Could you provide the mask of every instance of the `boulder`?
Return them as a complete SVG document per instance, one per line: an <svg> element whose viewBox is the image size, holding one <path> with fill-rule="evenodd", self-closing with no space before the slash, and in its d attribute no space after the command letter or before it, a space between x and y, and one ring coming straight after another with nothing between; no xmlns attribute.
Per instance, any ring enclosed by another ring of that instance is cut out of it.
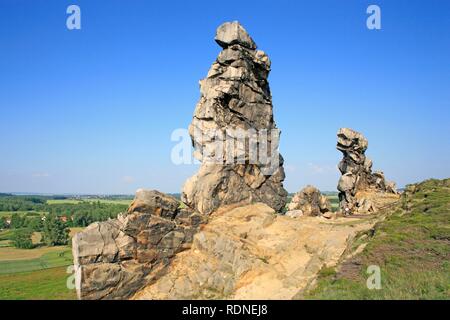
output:
<svg viewBox="0 0 450 320"><path fill-rule="evenodd" d="M179 201L173 197L162 193L158 191L154 190L148 190L140 189L136 191L135 198L131 204L128 210L130 212L145 212L162 217L171 219L179 206Z"/></svg>
<svg viewBox="0 0 450 320"><path fill-rule="evenodd" d="M229 22L224 23L217 29L216 33L215 40L221 47L225 49L232 45L237 44L250 49L256 49L256 45L252 38L249 35L245 29L241 26L239 22L235 21Z"/></svg>
<svg viewBox="0 0 450 320"><path fill-rule="evenodd" d="M319 216L327 212L331 212L331 206L326 196L322 195L318 189L313 186L308 185L297 193L294 196L288 206L288 213L285 215L291 216L295 215L297 216L295 212L298 211L302 212L302 215L311 216Z"/></svg>
<svg viewBox="0 0 450 320"><path fill-rule="evenodd" d="M302 210L290 210L285 213L285 214L287 217L296 218L300 217L304 215Z"/></svg>

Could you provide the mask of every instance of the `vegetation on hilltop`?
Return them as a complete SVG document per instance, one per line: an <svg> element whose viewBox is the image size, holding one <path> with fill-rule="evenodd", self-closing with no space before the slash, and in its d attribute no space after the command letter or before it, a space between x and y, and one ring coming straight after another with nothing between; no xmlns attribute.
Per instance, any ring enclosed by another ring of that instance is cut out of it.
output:
<svg viewBox="0 0 450 320"><path fill-rule="evenodd" d="M331 268L323 269L319 278L316 287L306 294L305 298L312 299L450 299L450 179L438 180L432 179L416 185L407 186L400 203L391 213L386 220L378 224L369 236L360 237L360 246L364 241L366 245L363 251L343 263L337 269ZM381 271L381 289L367 289L366 282L368 277L367 268L371 265L379 266Z"/></svg>

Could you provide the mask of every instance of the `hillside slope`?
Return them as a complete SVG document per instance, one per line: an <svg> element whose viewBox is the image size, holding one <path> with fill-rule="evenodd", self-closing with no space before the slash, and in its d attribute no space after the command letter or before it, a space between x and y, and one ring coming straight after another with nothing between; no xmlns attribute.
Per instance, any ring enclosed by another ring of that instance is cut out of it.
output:
<svg viewBox="0 0 450 320"><path fill-rule="evenodd" d="M443 180L430 180L417 184L408 186L399 204L395 206L391 215L384 221L377 224L372 232L360 235L360 239L354 243L354 247L365 248L360 253L355 255L343 263L337 268L324 268L321 272L316 287L307 294L297 297L311 299L450 299L450 179ZM381 289L367 289L366 282L368 278L367 269L371 265L380 266L381 276Z"/></svg>

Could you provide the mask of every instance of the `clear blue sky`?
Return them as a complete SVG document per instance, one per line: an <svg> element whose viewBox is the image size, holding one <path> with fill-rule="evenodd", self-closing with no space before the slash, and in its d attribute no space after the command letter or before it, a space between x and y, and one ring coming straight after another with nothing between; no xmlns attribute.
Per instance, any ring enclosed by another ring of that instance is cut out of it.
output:
<svg viewBox="0 0 450 320"><path fill-rule="evenodd" d="M339 175L336 166L342 156L335 148L337 129L346 126L362 132L369 140L368 156L373 159L374 166L400 185L432 177L450 177L450 1L377 1L336 0L332 1L188 1L0 0L0 192L81 193L133 193L138 187L153 188L166 192L179 192L184 181L198 169L195 165L172 165L170 152L175 143L169 138L175 128L188 128L199 93L198 80L204 77L221 48L213 41L216 27L225 21L239 20L272 60L272 71L269 79L273 96L275 119L282 132L281 151L285 159L287 190L293 192L307 184L313 184L324 190L335 190ZM366 29L366 8L371 4L379 4L382 14L382 30L376 31ZM75 3L81 7L82 30L69 31L66 27L66 7Z"/></svg>

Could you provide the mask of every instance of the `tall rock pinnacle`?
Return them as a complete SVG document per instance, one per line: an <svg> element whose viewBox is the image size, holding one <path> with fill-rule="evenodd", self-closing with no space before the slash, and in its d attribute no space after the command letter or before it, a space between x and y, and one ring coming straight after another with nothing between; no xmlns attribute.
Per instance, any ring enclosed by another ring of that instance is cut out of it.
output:
<svg viewBox="0 0 450 320"><path fill-rule="evenodd" d="M273 117L272 99L267 78L270 71L271 62L264 52L256 49L256 44L243 27L236 21L222 24L217 30L215 40L223 49L211 67L206 78L200 81L201 98L196 107L189 130L194 148L194 156L202 162L199 172L188 180L183 187L182 200L187 204L201 213L208 214L224 204L263 202L279 212L285 205L287 193L283 187L284 173L282 156L278 154L278 145L279 131L276 127Z"/></svg>
<svg viewBox="0 0 450 320"><path fill-rule="evenodd" d="M386 182L383 172L379 171L372 173L372 161L366 157L365 152L368 147L368 140L360 133L348 128L341 128L337 134L337 149L343 153L343 158L337 166L342 174L338 184L340 206L344 213L368 213L378 210L376 203L369 199L371 193L386 193L397 194L395 183L391 182Z"/></svg>

